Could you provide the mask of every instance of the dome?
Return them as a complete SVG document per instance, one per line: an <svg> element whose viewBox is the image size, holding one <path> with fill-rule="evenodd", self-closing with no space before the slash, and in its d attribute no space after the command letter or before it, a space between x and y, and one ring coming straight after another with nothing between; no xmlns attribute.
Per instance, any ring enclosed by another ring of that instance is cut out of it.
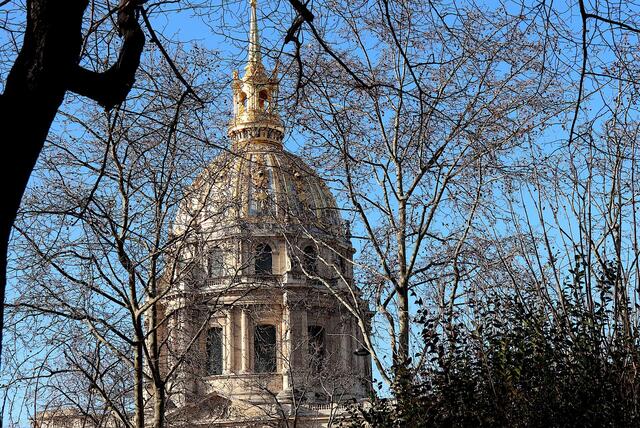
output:
<svg viewBox="0 0 640 428"><path fill-rule="evenodd" d="M232 85L234 114L228 128L228 136L232 143L230 149L217 157L199 176L188 191L177 217L173 232L179 234L194 225L207 235L204 240L215 240L239 233L238 229L267 232L273 235L300 232L335 241L350 247L348 230L342 224L335 200L324 181L298 157L286 151L283 146L284 126L278 112L277 104L279 87L277 68L269 75L262 63L255 6L252 1L249 54L243 78L234 70Z"/></svg>
<svg viewBox="0 0 640 428"><path fill-rule="evenodd" d="M213 231L214 235L224 235L230 226L240 223L278 232L278 228L288 231L295 227L302 227L309 232L318 233L335 238L347 239L334 197L324 181L298 157L277 146L258 142L244 145L241 149L223 153L213 160L194 182L182 207L177 226L196 223L201 230Z"/></svg>

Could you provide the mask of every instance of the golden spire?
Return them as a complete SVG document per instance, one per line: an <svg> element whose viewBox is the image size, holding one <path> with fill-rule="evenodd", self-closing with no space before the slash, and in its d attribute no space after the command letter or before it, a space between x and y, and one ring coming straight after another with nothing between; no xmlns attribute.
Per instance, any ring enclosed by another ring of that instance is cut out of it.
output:
<svg viewBox="0 0 640 428"><path fill-rule="evenodd" d="M253 143L269 143L274 146L281 147L284 133L284 129L275 104L278 93L278 83L275 71L270 78L266 73L262 61L259 31L257 21L257 0L249 0L251 7L249 41L249 53L244 75L241 79L235 70L233 74L234 117L230 124L228 133L235 145Z"/></svg>
<svg viewBox="0 0 640 428"><path fill-rule="evenodd" d="M249 39L249 50L248 61L245 70L246 75L255 75L264 73L264 67L262 63L261 53L260 38L257 22L257 0L249 0L251 8L250 28Z"/></svg>

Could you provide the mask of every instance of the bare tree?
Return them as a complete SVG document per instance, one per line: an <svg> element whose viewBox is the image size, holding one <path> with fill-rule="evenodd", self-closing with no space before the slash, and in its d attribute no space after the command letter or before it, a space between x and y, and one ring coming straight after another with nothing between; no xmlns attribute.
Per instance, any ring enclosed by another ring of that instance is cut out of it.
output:
<svg viewBox="0 0 640 428"><path fill-rule="evenodd" d="M11 7L2 26L3 34L3 59L9 57L13 64L8 72L0 101L0 116L7 141L21 141L12 147L11 162L7 162L2 197L6 207L0 218L0 302L4 303L6 276L6 259L11 230L24 192L37 160L44 147L51 126L66 95L72 93L93 101L108 111L124 102L134 85L146 38L140 21L176 76L192 99L202 101L174 63L151 24L150 15L164 12L164 1L145 6L142 1L123 0L114 5L108 2L84 0L72 1L62 8L57 3L46 0L27 0L25 4L12 5L9 1L3 2L1 7ZM180 10L192 9L208 5L208 2L184 2ZM3 304L0 308L0 346L2 340Z"/></svg>
<svg viewBox="0 0 640 428"><path fill-rule="evenodd" d="M13 253L16 278L20 281L8 305L12 308L9 324L15 340L10 359L24 379L33 379L33 405L76 405L81 415L106 418L124 426L145 426L145 415L149 409L153 426L164 426L169 386L177 370L193 347L206 323L190 337L186 347L176 347L164 340L169 329L178 337L183 324L174 321L186 308L166 310L168 294L189 294L182 284L191 281L196 271L193 258L186 257L199 239L196 225L189 225L178 233L170 233L170 226L192 180L206 162L207 129L203 125L211 120L198 102L188 98L183 85L159 56L147 58L144 71L165 67L164 73L146 74L143 79L154 85L154 89L142 92L135 103L105 113L91 109L78 116L66 113L67 127L51 138L50 145L37 171L36 184L28 192L16 229L18 233ZM27 334L49 354L39 363L46 376L33 376L26 368L34 369L32 362L21 360L20 336ZM216 71L208 67L214 54L201 50L199 56L191 53L193 66L184 73L193 83ZM80 385L88 386L89 394L72 400L72 385L65 386L65 379L72 379ZM215 87L204 79L201 89L215 93ZM41 390L46 390L53 400L42 400ZM41 320L31 327L24 318ZM84 136L80 142L73 137L79 133ZM214 300L210 305L214 314L217 306ZM102 415L91 407L102 408Z"/></svg>
<svg viewBox="0 0 640 428"><path fill-rule="evenodd" d="M624 79L616 79L616 88L609 97L603 95L602 117L582 123L571 146L560 147L555 154L544 154L545 162L532 164L531 180L513 200L510 205L513 232L522 236L520 251L524 256L522 265L514 270L512 263L505 263L513 273L513 281L536 280L539 299L549 310L550 316L555 322L562 323L571 315L568 301L571 297L565 284L572 283L580 296L580 309L591 317L598 316L598 308L606 308L612 315L607 321L607 336L611 341L622 339L628 351L633 351L638 329L637 297L638 285L638 238L635 189L637 172L637 108L629 101L636 96L637 87ZM537 158L542 155L541 147L532 144L530 156Z"/></svg>
<svg viewBox="0 0 640 428"><path fill-rule="evenodd" d="M565 271L585 265L585 309L593 312L597 286L605 276L614 288L612 331L632 339L637 323L635 304L638 278L635 181L637 50L633 42L638 30L632 4L575 1L569 6L578 22L551 3L511 2L495 8L469 3L376 1L344 4L323 2L307 5L291 0L291 8L268 15L293 50L279 53L284 65L283 94L296 102L289 115L294 134L309 137L304 150L338 195L359 254L318 232L323 225L302 222L296 234L282 230L296 264L306 277L323 285L357 320L363 352L371 353L379 375L399 392L412 373L427 365L425 344L419 334L425 318L453 342L457 323L473 327L473 299L488 289L516 293L523 282L537 284L539 298L548 304L550 317L561 322L564 316ZM144 401L141 379L150 379L158 415L163 414L165 372L159 369L162 345L153 332L161 328L166 312L156 310L166 290L160 280L170 283L203 270L197 230L162 240L159 226L176 210L178 197L162 202L165 190L140 168L128 162L132 154L144 160L148 149L135 127L121 124L127 109L117 109L107 115L101 134L126 133L132 148L107 136L86 157L53 138L54 152L79 168L77 185L52 175L59 193L29 196L59 198L69 204L61 211L94 240L86 252L68 250L57 243L76 241L62 221L20 225L21 240L38 260L50 262L60 257L87 262L88 273L80 269L81 263L65 263L66 278L57 285L63 293L45 283L41 264L34 263L28 275L62 305L92 309L91 300L66 284L70 279L91 289L96 278L108 279L91 254L104 250L103 235L116 239L104 258L116 278L130 278L145 290L138 296L116 296L133 323L134 351L137 403ZM146 210L124 217L99 198L105 181L126 189L119 206L151 207L149 201L159 197L161 220L149 235L139 221L149 214ZM179 77L169 112L195 105L191 80ZM176 116L156 118L191 138L200 118L177 125ZM168 268L160 254L181 254L182 242L189 257ZM73 318L73 313L39 303L30 309ZM144 179L152 191L145 200L130 180ZM45 243L30 239L30 227L47 230ZM188 332L187 349L196 349L202 330ZM125 244L146 242L152 235L158 238L143 251ZM321 274L309 264L309 247L325 273ZM153 263L144 276L133 259ZM143 358L156 365L147 373L136 362ZM181 152L177 145L156 159L167 159ZM58 158L48 158L47 168L56 172ZM87 183L85 171L91 171L99 179ZM113 162L111 168L99 166L95 159ZM214 314L204 310L202 328ZM95 366L83 378L95 380ZM144 312L151 314L145 326L141 319ZM127 3L130 18L137 7ZM40 206L37 212L57 215ZM84 367L76 357L72 367ZM107 317L103 312L90 325ZM184 178L193 173L185 165Z"/></svg>
<svg viewBox="0 0 640 428"><path fill-rule="evenodd" d="M301 105L296 118L309 137L308 152L341 199L353 222L353 233L362 253L354 263L356 273L351 295L341 300L358 319L365 343L383 380L399 386L406 371L424 364L421 340L411 340L417 310L428 303L443 330L450 327L466 282L478 272L478 261L491 244L482 238L481 214L490 210L497 181L510 172L508 158L568 105L562 102L562 91L552 70L542 74L545 49L527 17L470 5L459 7L416 2L410 4L380 1L370 3L316 6L327 16L325 24L307 23L315 42L302 53L297 95ZM334 249L332 256L321 259L340 278L340 264L351 263L342 252ZM367 331L369 309L356 303L361 293L374 312L374 336ZM315 239L317 248L332 250L331 244ZM394 357L388 364L383 360L386 351ZM337 31L345 36L339 40L332 38Z"/></svg>
<svg viewBox="0 0 640 428"><path fill-rule="evenodd" d="M4 189L2 197L6 207L0 220L0 256L2 260L0 282L0 300L4 302L7 246L12 225L32 170L44 145L50 127L67 91L72 91L95 100L108 109L124 101L134 81L145 39L136 17L141 4L133 1L121 1L103 20L114 14L117 18L115 25L123 40L118 58L110 68L104 71L87 69L80 65L83 51L82 24L89 2L84 0L71 2L64 8L53 2L45 0L28 0L26 6L26 27L23 37L23 45L7 78L0 102L0 114L3 128L10 139L17 138L22 142L14 146L11 162L7 164ZM20 126L27 119L30 126Z"/></svg>

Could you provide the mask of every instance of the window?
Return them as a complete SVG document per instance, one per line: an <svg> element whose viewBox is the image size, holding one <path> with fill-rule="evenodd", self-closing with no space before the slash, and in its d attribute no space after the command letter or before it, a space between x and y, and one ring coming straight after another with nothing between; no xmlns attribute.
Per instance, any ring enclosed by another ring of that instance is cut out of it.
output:
<svg viewBox="0 0 640 428"><path fill-rule="evenodd" d="M323 366L325 355L325 335L324 328L321 326L310 325L308 328L308 350L310 358L310 364L311 370L315 373L320 372Z"/></svg>
<svg viewBox="0 0 640 428"><path fill-rule="evenodd" d="M317 258L315 249L311 246L306 246L303 251L304 253L303 260L303 264L304 270L308 273L313 274L317 274Z"/></svg>
<svg viewBox="0 0 640 428"><path fill-rule="evenodd" d="M240 105L240 109L239 107L240 113L241 113L247 110L247 97L246 93L242 92L241 92L239 97Z"/></svg>
<svg viewBox="0 0 640 428"><path fill-rule="evenodd" d="M259 107L264 110L268 110L269 105L269 101L268 92L265 90L259 92Z"/></svg>
<svg viewBox="0 0 640 428"><path fill-rule="evenodd" d="M218 375L222 374L223 363L222 340L222 328L218 327L212 327L207 332L206 346L207 356L207 365L206 370L208 375Z"/></svg>
<svg viewBox="0 0 640 428"><path fill-rule="evenodd" d="M254 336L255 366L254 368L256 373L271 373L276 372L276 327L272 325L259 325L255 327Z"/></svg>
<svg viewBox="0 0 640 428"><path fill-rule="evenodd" d="M256 247L255 260L255 275L268 275L272 274L272 251L271 247L267 244L260 244Z"/></svg>
<svg viewBox="0 0 640 428"><path fill-rule="evenodd" d="M249 216L263 216L271 214L273 200L272 196L274 191L273 184L273 177L271 168L265 166L263 162L259 158L255 168L251 172L251 179L249 185Z"/></svg>
<svg viewBox="0 0 640 428"><path fill-rule="evenodd" d="M224 275L224 259L222 250L218 247L214 247L209 254L208 263L208 273L209 277L219 277Z"/></svg>
<svg viewBox="0 0 640 428"><path fill-rule="evenodd" d="M300 272L300 266L299 262L298 257L295 256L294 252L295 252L294 248L290 247L288 247L288 258L290 265L290 270L293 272Z"/></svg>

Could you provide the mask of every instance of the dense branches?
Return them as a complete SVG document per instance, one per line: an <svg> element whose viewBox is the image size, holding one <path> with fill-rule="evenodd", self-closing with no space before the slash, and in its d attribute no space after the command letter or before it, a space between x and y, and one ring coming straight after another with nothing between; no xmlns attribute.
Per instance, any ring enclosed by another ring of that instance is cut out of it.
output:
<svg viewBox="0 0 640 428"><path fill-rule="evenodd" d="M476 270L477 213L490 209L492 183L503 177L507 156L520 148L533 131L544 129L548 117L564 107L562 101L549 96L550 90L560 94L552 73L540 76L542 49L533 30L521 31L528 24L525 19L470 7L459 11L455 22L446 25L428 4L407 5L382 1L358 5L333 6L332 25L355 41L348 52L335 47L328 54L326 42L320 40L314 53L304 58L303 85L298 92L302 105L297 117L312 141L307 147L343 199L358 227L361 250L358 284L377 314L373 321L385 331L378 334L390 340L393 368L385 367L375 349L371 349L382 376L391 381L403 367L409 367L422 345L415 341L416 350L411 350L412 313L418 300L436 306L445 325L468 277ZM338 51L342 61L334 60Z"/></svg>
<svg viewBox="0 0 640 428"><path fill-rule="evenodd" d="M177 293L175 284L190 276L191 266L181 264L175 255L191 244L196 232L192 226L177 234L170 234L170 226L188 186L208 159L205 151L206 129L193 123L211 123L206 111L185 95L184 87L160 57L146 56L141 79L150 89L138 90L136 100L128 103L128 108L102 112L87 103L80 113L61 113L67 118L66 127L56 130L35 171L35 182L26 194L24 208L18 217L10 270L18 281L9 300L10 354L5 361L17 374L5 392L10 397L15 388L25 388L38 411L60 408L71 409L90 418L106 418L123 426L145 426L145 413L152 415L151 425L164 426L169 384L191 348L177 349L165 340L168 329L175 335L182 334L177 311L167 311L163 302L168 292ZM212 52L192 53L192 66L184 72L193 87L212 92L218 90L213 84L203 82L202 76L214 74L217 68L208 66ZM32 360L20 351L25 337L31 337L30 349L41 355ZM89 385L89 397L74 391L76 385ZM39 366L46 376L32 378L31 372ZM200 331L187 340L196 345ZM71 137L80 133L86 135L81 141ZM157 76L148 72L153 69L164 71ZM178 51L173 55L181 59L186 53ZM39 320L32 325L24 319ZM210 307L216 308L215 298Z"/></svg>
<svg viewBox="0 0 640 428"><path fill-rule="evenodd" d="M117 12L117 25L123 40L118 60L109 70L102 72L89 71L80 65L83 38L82 33L83 18L88 4L88 0L73 0L61 7L58 3L47 0L28 0L27 5L26 29L23 38L23 45L7 78L0 101L0 124L7 140L19 141L19 145L13 143L11 156L5 156L3 191L1 195L5 208L0 220L0 302L4 302L6 275L5 263L8 243L12 225L28 180L44 144L51 125L67 91L71 90L94 99L107 108L111 108L125 99L133 84L145 38L137 22L136 11L139 5L136 1L120 1ZM0 310L0 345L2 341L2 310Z"/></svg>

